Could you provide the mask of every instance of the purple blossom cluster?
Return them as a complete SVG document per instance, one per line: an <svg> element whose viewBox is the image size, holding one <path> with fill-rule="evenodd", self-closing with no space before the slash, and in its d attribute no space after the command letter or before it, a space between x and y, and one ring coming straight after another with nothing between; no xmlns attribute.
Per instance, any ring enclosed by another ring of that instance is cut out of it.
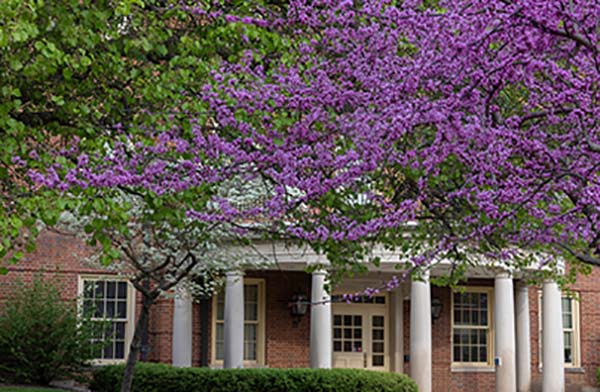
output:
<svg viewBox="0 0 600 392"><path fill-rule="evenodd" d="M494 244L500 259L510 259L511 254L502 248L544 246L548 249L576 251L577 245L594 254L600 248L600 134L600 46L597 22L600 17L600 4L582 0L442 0L427 8L422 1L387 1L291 0L286 16L259 17L213 14L207 20L222 20L279 33L290 42L289 50L276 56L248 48L239 61L222 63L198 96L211 114L208 122L191 117L192 133L179 130L157 131L151 144L134 144L121 138L101 160L79 155L73 168L48 168L46 173L31 172L32 178L43 185L57 188L135 186L161 193L219 184L234 178L267 180L275 190L262 204L242 211L219 197L210 210L189 212L189 216L214 223L262 218L286 223L286 234L310 241L358 241L395 231L399 232L415 220L447 229L430 240L434 249L445 252L465 244ZM335 208L330 197L344 204L348 193L368 196L365 203L356 205L353 213ZM415 265L426 265L434 251L414 257ZM189 11L203 14L197 6Z"/></svg>

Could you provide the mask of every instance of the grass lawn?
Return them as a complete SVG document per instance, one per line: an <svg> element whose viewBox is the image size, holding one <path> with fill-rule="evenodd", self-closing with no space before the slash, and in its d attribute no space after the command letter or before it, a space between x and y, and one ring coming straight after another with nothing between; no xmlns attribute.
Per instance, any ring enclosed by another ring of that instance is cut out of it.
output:
<svg viewBox="0 0 600 392"><path fill-rule="evenodd" d="M67 392L67 391L60 389L53 388L35 387L17 387L13 386L7 387L0 386L0 392Z"/></svg>

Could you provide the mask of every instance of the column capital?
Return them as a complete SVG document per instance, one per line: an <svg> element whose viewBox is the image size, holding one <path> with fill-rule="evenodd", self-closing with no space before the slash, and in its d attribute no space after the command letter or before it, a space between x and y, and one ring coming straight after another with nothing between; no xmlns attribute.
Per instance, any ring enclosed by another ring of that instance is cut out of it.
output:
<svg viewBox="0 0 600 392"><path fill-rule="evenodd" d="M226 277L242 277L245 275L244 271L240 270L235 270L231 271L227 271L226 273Z"/></svg>
<svg viewBox="0 0 600 392"><path fill-rule="evenodd" d="M319 275L326 276L328 275L328 271L324 269L317 269L312 272L312 275Z"/></svg>
<svg viewBox="0 0 600 392"><path fill-rule="evenodd" d="M495 273L495 279L512 279L512 277L510 273L504 270L501 270Z"/></svg>

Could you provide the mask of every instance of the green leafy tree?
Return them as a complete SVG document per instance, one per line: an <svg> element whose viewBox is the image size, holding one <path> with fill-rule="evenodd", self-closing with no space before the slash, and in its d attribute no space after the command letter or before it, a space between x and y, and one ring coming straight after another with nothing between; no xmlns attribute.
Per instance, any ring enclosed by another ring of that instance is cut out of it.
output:
<svg viewBox="0 0 600 392"><path fill-rule="evenodd" d="M71 196L54 189L37 187L27 174L30 169L55 170L78 163L67 157L67 152L79 151L92 158L105 153L105 148L126 132L133 141L148 144L153 140L143 139L149 129L168 129L179 126L190 129L190 116L201 116L205 110L203 102L195 97L221 58L233 61L248 44L263 46L266 53L277 49L280 42L275 35L243 24L207 23L207 14L192 12L198 1L154 0L6 0L0 2L0 135L2 142L0 148L0 260L16 263L25 252L33 250L41 223L51 226L55 224ZM204 1L204 10L248 14L259 8L263 1L252 2L234 1L225 3ZM246 30L247 40L241 39L240 30ZM6 265L0 265L0 273L7 273Z"/></svg>

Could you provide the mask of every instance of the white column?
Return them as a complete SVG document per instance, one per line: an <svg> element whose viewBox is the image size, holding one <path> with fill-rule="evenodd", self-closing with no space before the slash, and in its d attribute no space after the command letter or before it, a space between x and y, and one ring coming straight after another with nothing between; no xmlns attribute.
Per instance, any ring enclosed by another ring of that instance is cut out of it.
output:
<svg viewBox="0 0 600 392"><path fill-rule="evenodd" d="M410 375L416 383L420 392L432 392L432 348L431 325L431 297L429 279L429 275L425 273L422 281L412 281L411 286L410 329Z"/></svg>
<svg viewBox="0 0 600 392"><path fill-rule="evenodd" d="M542 342L542 357L543 365L542 388L544 392L564 392L564 353L562 323L562 313L561 294L557 284L553 281L544 281L543 287L542 300L542 327L543 331Z"/></svg>
<svg viewBox="0 0 600 392"><path fill-rule="evenodd" d="M310 333L310 364L311 368L321 368L328 369L332 367L332 321L330 297L325 288L327 273L323 270L318 270L312 273L311 306Z"/></svg>
<svg viewBox="0 0 600 392"><path fill-rule="evenodd" d="M496 377L496 392L511 392L516 390L516 358L515 335L514 298L513 281L509 274L505 273L496 274L495 283L494 303L495 337Z"/></svg>
<svg viewBox="0 0 600 392"><path fill-rule="evenodd" d="M392 355L393 371L399 373L404 373L404 338L403 327L404 323L403 316L403 292L402 287L399 287L391 293L391 306L394 319L393 320L392 338L393 346Z"/></svg>
<svg viewBox="0 0 600 392"><path fill-rule="evenodd" d="M244 333L244 290L243 273L237 272L227 272L226 279L224 314L224 368L243 368Z"/></svg>
<svg viewBox="0 0 600 392"><path fill-rule="evenodd" d="M174 300L173 322L172 357L172 362L173 366L182 367L192 367L192 301L190 295L184 290L178 290Z"/></svg>
<svg viewBox="0 0 600 392"><path fill-rule="evenodd" d="M529 287L525 283L517 285L516 293L516 332L517 354L517 392L529 392L531 388L531 362L530 341L529 296L528 297Z"/></svg>

